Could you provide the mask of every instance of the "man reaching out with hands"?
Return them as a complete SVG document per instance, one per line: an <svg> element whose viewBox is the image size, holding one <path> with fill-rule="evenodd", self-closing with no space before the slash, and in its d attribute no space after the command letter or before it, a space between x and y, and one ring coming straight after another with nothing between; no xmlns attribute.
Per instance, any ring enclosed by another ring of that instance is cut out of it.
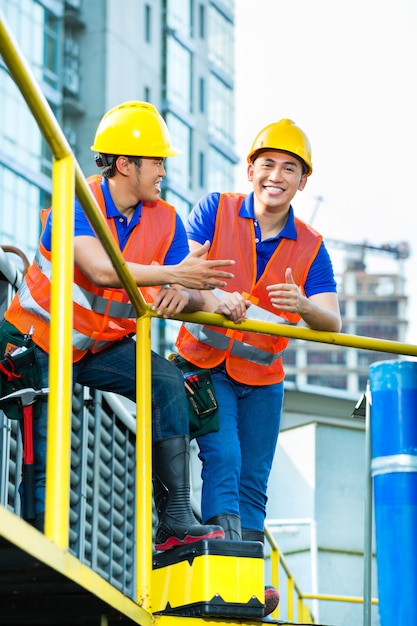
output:
<svg viewBox="0 0 417 626"><path fill-rule="evenodd" d="M246 317L270 322L295 324L302 320L312 329L338 332L342 327L332 265L321 236L309 226L295 217L291 203L297 191L303 190L312 171L311 150L308 138L291 120L283 119L262 129L256 137L247 158L248 180L252 182L253 190L249 195L211 193L202 198L189 216L187 231L191 250L202 252L206 241L212 242L205 258L222 259L226 254L235 260L234 277L228 281L226 290L202 291L203 310L222 314L237 323ZM266 514L267 486L278 437L283 400L283 378L282 356L289 338L187 323L181 326L176 344L180 355L198 367L210 369L219 406L220 429L197 438L202 466L202 523L222 525L227 539L264 541L264 522ZM279 602L278 591L268 587L265 591L265 616L273 611Z"/></svg>

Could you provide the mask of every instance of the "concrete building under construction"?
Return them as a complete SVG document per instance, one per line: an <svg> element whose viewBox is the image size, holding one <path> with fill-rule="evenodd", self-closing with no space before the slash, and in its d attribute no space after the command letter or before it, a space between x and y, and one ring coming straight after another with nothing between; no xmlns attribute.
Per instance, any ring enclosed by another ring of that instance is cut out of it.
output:
<svg viewBox="0 0 417 626"><path fill-rule="evenodd" d="M343 325L342 332L349 334L403 342L408 328L407 311L408 299L404 274L404 262L409 256L408 243L372 245L365 243L351 243L330 239L325 242L335 259L341 251L340 272L335 266ZM368 350L346 348L329 344L317 344L294 339L284 354L286 380L300 386L311 385L343 389L358 394L365 390L369 365L376 361L397 358L397 356Z"/></svg>

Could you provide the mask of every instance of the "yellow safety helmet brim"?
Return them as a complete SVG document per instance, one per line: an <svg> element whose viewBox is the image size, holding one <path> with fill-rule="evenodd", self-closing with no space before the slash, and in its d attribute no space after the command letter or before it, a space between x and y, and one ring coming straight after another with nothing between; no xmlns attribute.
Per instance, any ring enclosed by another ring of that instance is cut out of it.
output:
<svg viewBox="0 0 417 626"><path fill-rule="evenodd" d="M139 101L128 101L113 108L104 115L98 126L93 144L90 149L97 153L144 157L167 157L180 155L181 151L172 146L169 132L165 122L155 107L150 103Z"/></svg>
<svg viewBox="0 0 417 626"><path fill-rule="evenodd" d="M261 151L270 150L280 150L292 154L300 160L305 166L307 176L311 175L312 171L311 150L310 143L305 133L290 119L282 119L278 122L270 124L262 129L255 138L247 158L248 163L252 163Z"/></svg>

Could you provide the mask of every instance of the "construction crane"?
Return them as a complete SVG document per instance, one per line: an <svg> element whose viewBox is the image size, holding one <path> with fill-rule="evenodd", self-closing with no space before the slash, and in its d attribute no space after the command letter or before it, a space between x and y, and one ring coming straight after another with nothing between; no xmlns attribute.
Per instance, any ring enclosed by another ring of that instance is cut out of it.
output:
<svg viewBox="0 0 417 626"><path fill-rule="evenodd" d="M354 254L346 260L346 269L353 270L366 270L365 257L367 252L392 255L394 259L401 261L407 259L410 255L410 246L406 241L402 241L397 244L387 243L378 246L370 244L366 241L353 243L335 239L325 238L325 243L327 247L332 247L346 250Z"/></svg>
<svg viewBox="0 0 417 626"><path fill-rule="evenodd" d="M351 242L330 238L325 238L325 243L327 247L338 248L353 253L353 256L346 261L346 269L355 270L365 270L365 256L367 252L392 255L397 260L406 260L410 255L410 247L407 241L402 241L396 244L390 243L386 243L379 245L375 245L371 244L367 241L359 242ZM312 224L319 208L324 199L322 196L317 196L315 205L309 223Z"/></svg>

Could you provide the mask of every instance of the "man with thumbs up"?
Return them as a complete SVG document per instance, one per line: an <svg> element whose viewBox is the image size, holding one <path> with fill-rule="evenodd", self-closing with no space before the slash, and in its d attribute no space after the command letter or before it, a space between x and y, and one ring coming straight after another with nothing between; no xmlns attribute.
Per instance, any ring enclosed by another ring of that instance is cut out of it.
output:
<svg viewBox="0 0 417 626"><path fill-rule="evenodd" d="M205 311L222 314L236 323L246 318L292 324L303 322L312 329L339 332L342 326L332 264L321 237L314 229L295 217L291 203L297 192L303 190L312 171L310 142L304 132L288 118L264 127L256 137L247 157L248 180L253 184L253 192L247 195L228 193L209 193L200 200L189 216L187 231L191 250L198 250L208 239L211 243L207 259L233 258L235 262L234 275L224 290L201 292ZM289 341L285 337L185 323L181 327L176 343L180 355L196 366L211 370L220 412L220 429L197 438L202 464L202 519L204 524L219 524L225 529L226 539L263 541L267 486L278 437L283 400L283 378L282 354ZM265 589L265 615L275 609L279 599L276 590Z"/></svg>

